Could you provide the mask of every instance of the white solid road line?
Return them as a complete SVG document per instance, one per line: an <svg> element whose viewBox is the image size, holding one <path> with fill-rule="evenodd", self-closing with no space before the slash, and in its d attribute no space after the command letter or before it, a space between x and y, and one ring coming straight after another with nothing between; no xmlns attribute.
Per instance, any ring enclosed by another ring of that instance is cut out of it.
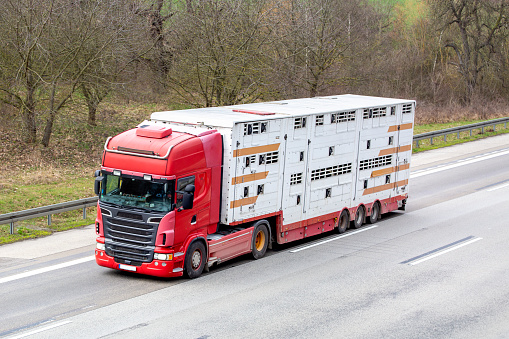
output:
<svg viewBox="0 0 509 339"><path fill-rule="evenodd" d="M67 267L83 263L94 260L95 256L86 257L63 263L55 265L29 271L14 275L2 278L0 278L0 284L20 279L40 274Z"/></svg>
<svg viewBox="0 0 509 339"><path fill-rule="evenodd" d="M494 191L499 189L504 188L509 186L509 183L505 183L507 184L502 184L498 186L496 186L492 188L487 190L489 192Z"/></svg>
<svg viewBox="0 0 509 339"><path fill-rule="evenodd" d="M23 338L48 330L64 325L65 325L72 322L70 321L62 321L60 322L52 323L46 326L41 327L18 335L16 335L12 337L8 337L7 339L14 339Z"/></svg>
<svg viewBox="0 0 509 339"><path fill-rule="evenodd" d="M457 249L483 239L484 238L476 238L469 241L460 244L456 246L452 247L440 252L438 252L434 254L419 260L409 263L409 265L416 265L423 262L441 255Z"/></svg>
<svg viewBox="0 0 509 339"><path fill-rule="evenodd" d="M320 242L316 243L290 251L290 253L296 253L300 251L304 250L320 245L336 240L350 236L356 234L372 229L378 227L377 225L375 225L365 228L352 232L347 233L343 235L339 236Z"/></svg>
<svg viewBox="0 0 509 339"><path fill-rule="evenodd" d="M503 151L495 152L480 156L469 158L456 162L452 164L440 166L434 168L417 171L410 174L410 178L415 178L426 175L435 173L454 168L481 161L504 155L509 154L509 150L505 150Z"/></svg>

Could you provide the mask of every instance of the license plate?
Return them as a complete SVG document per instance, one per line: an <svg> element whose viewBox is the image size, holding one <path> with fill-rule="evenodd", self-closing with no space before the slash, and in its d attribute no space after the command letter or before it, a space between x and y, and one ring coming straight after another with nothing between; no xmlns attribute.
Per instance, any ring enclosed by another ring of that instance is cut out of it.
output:
<svg viewBox="0 0 509 339"><path fill-rule="evenodd" d="M119 264L119 269L135 272L136 272L136 267L134 266L127 265L123 264Z"/></svg>

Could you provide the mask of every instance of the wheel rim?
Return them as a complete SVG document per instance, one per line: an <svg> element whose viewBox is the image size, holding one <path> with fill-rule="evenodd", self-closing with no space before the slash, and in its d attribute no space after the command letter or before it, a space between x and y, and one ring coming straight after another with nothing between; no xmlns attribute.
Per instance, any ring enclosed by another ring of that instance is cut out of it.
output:
<svg viewBox="0 0 509 339"><path fill-rule="evenodd" d="M372 218L373 220L377 220L378 218L379 212L379 208L378 204L374 203L376 204L373 207L372 213L373 217Z"/></svg>
<svg viewBox="0 0 509 339"><path fill-rule="evenodd" d="M261 229L257 234L255 240L255 247L257 251L261 251L263 248L265 244L265 234Z"/></svg>
<svg viewBox="0 0 509 339"><path fill-rule="evenodd" d="M348 224L348 219L346 215L343 215L340 219L340 228L342 229L346 229Z"/></svg>
<svg viewBox="0 0 509 339"><path fill-rule="evenodd" d="M360 225L362 222L362 208L360 208L357 210L356 217L356 224Z"/></svg>
<svg viewBox="0 0 509 339"><path fill-rule="evenodd" d="M191 262L193 270L195 270L199 268L201 263L202 255L200 251L199 250L195 250L192 255L191 260Z"/></svg>

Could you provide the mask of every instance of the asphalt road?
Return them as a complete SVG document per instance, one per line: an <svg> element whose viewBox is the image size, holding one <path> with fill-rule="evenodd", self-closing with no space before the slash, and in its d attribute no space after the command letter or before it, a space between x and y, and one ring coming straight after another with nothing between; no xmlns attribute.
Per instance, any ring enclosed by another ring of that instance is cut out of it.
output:
<svg viewBox="0 0 509 339"><path fill-rule="evenodd" d="M509 230L507 221L509 197L509 136L504 136L416 155L412 160L409 204L406 212L390 213L377 223L340 235L328 234L272 251L257 262L245 257L224 264L195 280L177 279L167 280L141 276L101 268L90 259L94 249L93 228L88 228L21 244L0 247L0 336L12 338L138 338L142 337L165 338L447 338L509 338Z"/></svg>

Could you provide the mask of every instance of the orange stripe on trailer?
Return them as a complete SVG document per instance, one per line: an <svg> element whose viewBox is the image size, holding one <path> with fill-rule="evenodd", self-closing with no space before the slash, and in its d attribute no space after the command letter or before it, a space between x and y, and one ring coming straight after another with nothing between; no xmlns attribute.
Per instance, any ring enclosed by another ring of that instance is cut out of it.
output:
<svg viewBox="0 0 509 339"><path fill-rule="evenodd" d="M364 190L363 195L367 195L380 192L383 191L393 189L397 186L403 186L408 184L408 179L400 181L393 183L385 184L383 185L370 188Z"/></svg>
<svg viewBox="0 0 509 339"><path fill-rule="evenodd" d="M396 132L394 131L402 130L411 129L413 124L411 123L406 123L408 124L394 125L389 127L388 132Z"/></svg>
<svg viewBox="0 0 509 339"><path fill-rule="evenodd" d="M262 172L246 175L232 178L232 185L233 185L254 181L264 179L268 176L268 171L264 172Z"/></svg>
<svg viewBox="0 0 509 339"><path fill-rule="evenodd" d="M278 144L273 144L261 146L252 147L234 150L233 155L235 157L236 157L255 154L262 153L277 151L279 148L280 143L276 143Z"/></svg>
<svg viewBox="0 0 509 339"><path fill-rule="evenodd" d="M230 202L230 208L235 208L251 204L255 203L257 200L258 196L253 196L255 197L250 197L237 200L233 201Z"/></svg>
<svg viewBox="0 0 509 339"><path fill-rule="evenodd" d="M404 145L406 146L401 146L382 150L379 152L379 156L382 156L392 154L399 152L410 151L412 147L412 145Z"/></svg>
<svg viewBox="0 0 509 339"><path fill-rule="evenodd" d="M389 174L391 173L409 169L410 165L411 164L403 164L405 165L395 166L395 167L378 170L372 172L371 177L371 178Z"/></svg>

